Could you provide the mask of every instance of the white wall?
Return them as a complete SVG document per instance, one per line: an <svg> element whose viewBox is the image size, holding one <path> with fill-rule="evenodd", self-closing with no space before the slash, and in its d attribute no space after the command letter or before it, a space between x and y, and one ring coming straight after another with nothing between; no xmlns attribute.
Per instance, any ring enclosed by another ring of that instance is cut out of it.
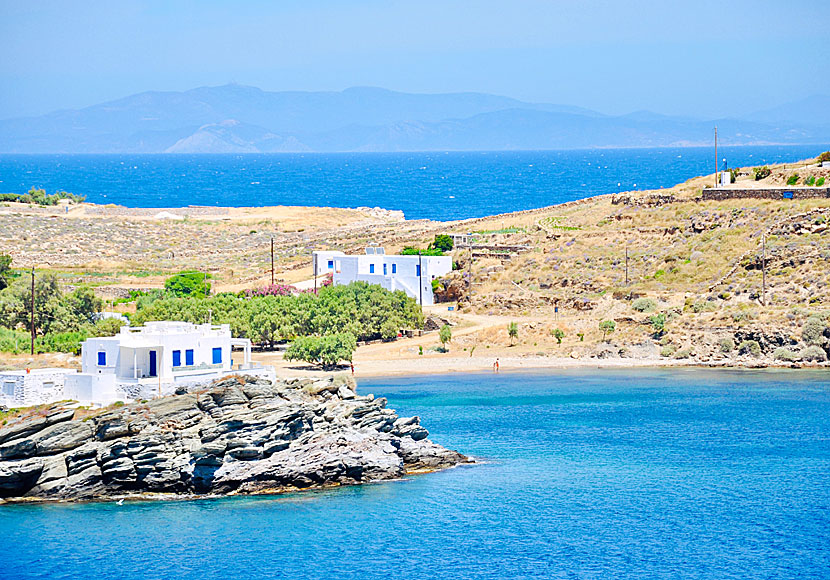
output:
<svg viewBox="0 0 830 580"><path fill-rule="evenodd" d="M433 279L452 271L452 258L447 256L358 255L356 256L344 256L338 259L341 265L340 271L335 273L333 279L334 284L348 284L355 281L362 281L373 284L378 284L391 291L402 290L417 301L423 298L423 305L432 305L434 301L431 283ZM423 269L421 276L417 275L419 260Z"/></svg>

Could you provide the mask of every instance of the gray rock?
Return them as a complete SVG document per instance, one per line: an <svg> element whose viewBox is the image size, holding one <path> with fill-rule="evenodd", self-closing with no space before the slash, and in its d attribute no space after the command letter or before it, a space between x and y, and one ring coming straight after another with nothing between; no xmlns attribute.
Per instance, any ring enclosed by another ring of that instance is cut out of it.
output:
<svg viewBox="0 0 830 580"><path fill-rule="evenodd" d="M304 488L338 483L351 484L401 477L408 472L442 469L468 460L464 456L429 442L418 417L400 418L386 406L386 399L357 396L350 378L290 379L273 383L251 378L222 380L208 389L125 406L84 420L71 420L74 411L53 410L45 416L30 417L0 431L0 498L34 497L50 499L96 499L129 492L216 493L247 493Z"/></svg>

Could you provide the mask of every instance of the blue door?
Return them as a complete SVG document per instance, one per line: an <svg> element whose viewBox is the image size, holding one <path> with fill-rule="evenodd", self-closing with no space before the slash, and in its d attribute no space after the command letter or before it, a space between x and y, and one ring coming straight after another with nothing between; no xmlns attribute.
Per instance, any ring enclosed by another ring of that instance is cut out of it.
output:
<svg viewBox="0 0 830 580"><path fill-rule="evenodd" d="M154 377L157 375L157 366L156 351L152 350L149 353L149 376Z"/></svg>

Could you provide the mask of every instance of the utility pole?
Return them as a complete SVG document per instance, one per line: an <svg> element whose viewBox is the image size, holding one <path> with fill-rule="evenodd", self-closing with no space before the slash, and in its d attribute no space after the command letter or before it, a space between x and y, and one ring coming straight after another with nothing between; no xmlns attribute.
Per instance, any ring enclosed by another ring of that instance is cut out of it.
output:
<svg viewBox="0 0 830 580"><path fill-rule="evenodd" d="M31 355L35 355L35 338L36 334L35 325L35 268L36 267L32 266L31 285Z"/></svg>
<svg viewBox="0 0 830 580"><path fill-rule="evenodd" d="M419 249L418 253L419 261L418 271L419 283L419 305L423 306L423 291L422 274L423 276L422 267L422 263L421 252Z"/></svg>
<svg viewBox="0 0 830 580"><path fill-rule="evenodd" d="M208 312L209 315L208 324L212 324L212 309L211 310L209 307Z"/></svg>
<svg viewBox="0 0 830 580"><path fill-rule="evenodd" d="M204 274L203 287L204 297L207 297L209 292L208 293L207 282L207 272L205 269Z"/></svg>
<svg viewBox="0 0 830 580"><path fill-rule="evenodd" d="M718 171L719 167L718 163L717 140L717 125L714 129L715 147L715 170L716 168L715 177L715 188L719 187L718 186Z"/></svg>
<svg viewBox="0 0 830 580"><path fill-rule="evenodd" d="M766 306L765 290L766 284L766 262L765 239L765 232L762 235L762 305Z"/></svg>
<svg viewBox="0 0 830 580"><path fill-rule="evenodd" d="M275 282L274 273L274 240L272 235L270 242L270 246L271 268L271 285L273 286Z"/></svg>
<svg viewBox="0 0 830 580"><path fill-rule="evenodd" d="M629 250L628 245L626 245L625 254L625 285L628 286L629 282Z"/></svg>
<svg viewBox="0 0 830 580"><path fill-rule="evenodd" d="M317 293L317 254L313 252L312 257L313 255L312 264L313 270L314 286L314 290L315 296Z"/></svg>

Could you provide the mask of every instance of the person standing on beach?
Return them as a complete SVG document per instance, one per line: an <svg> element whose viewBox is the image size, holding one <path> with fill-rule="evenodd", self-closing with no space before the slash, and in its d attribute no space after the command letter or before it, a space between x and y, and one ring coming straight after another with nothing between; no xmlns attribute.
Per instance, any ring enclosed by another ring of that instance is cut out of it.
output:
<svg viewBox="0 0 830 580"><path fill-rule="evenodd" d="M497 358L494 363L493 366L493 368L494 372L498 373L499 371L499 359Z"/></svg>

